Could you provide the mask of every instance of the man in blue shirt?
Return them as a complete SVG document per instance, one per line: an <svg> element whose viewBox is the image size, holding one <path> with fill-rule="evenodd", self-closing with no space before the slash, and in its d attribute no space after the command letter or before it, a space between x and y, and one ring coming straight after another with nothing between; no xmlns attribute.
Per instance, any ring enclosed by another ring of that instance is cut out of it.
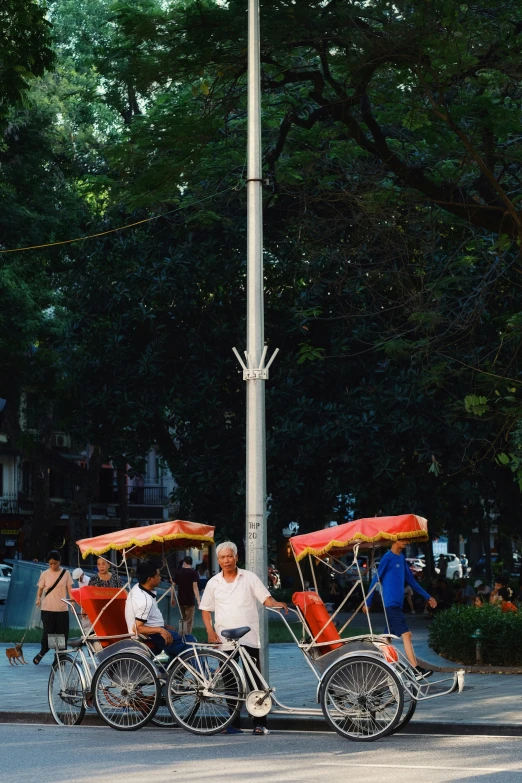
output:
<svg viewBox="0 0 522 783"><path fill-rule="evenodd" d="M423 676L428 676L431 672L418 666L412 643L412 635L409 629L403 612L404 590L405 582L409 585L427 601L432 608L437 607L437 601L422 588L415 579L402 553L410 541L400 540L393 543L390 550L382 557L378 569L378 579L376 574L370 585L369 591L370 595L366 600L366 606L362 608L366 614L369 610L373 601L374 593L372 589L379 579L382 589L382 597L387 619L387 627L383 633L389 633L402 638L406 656L411 665Z"/></svg>

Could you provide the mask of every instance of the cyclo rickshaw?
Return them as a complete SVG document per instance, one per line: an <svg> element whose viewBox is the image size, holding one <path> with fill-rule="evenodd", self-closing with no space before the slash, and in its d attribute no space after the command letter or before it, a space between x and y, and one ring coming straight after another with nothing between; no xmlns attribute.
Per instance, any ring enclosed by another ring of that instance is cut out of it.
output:
<svg viewBox="0 0 522 783"><path fill-rule="evenodd" d="M346 638L341 635L364 604L366 595L358 557L360 548L375 548L398 539L428 541L426 519L413 515L358 520L289 539L304 589L291 597L296 609L288 609L299 623L302 637L298 639L284 614L279 609L267 608L279 614L317 680L316 699L321 708L308 708L286 705L279 700L240 641L250 628L231 628L221 632L226 644L193 644L169 663L154 655L143 642L124 633L114 635L113 615L108 613L117 596L105 603L106 609L87 603L83 587L76 600L86 608L93 626L104 621L107 633L81 636L75 653L57 652L49 684L51 710L57 722L71 725L82 720L87 705L93 704L106 724L121 730L137 729L152 720L161 725L178 725L197 735L218 734L234 721L244 705L256 718L269 714L315 716L323 715L331 727L342 736L355 741L372 741L396 732L410 721L418 702L463 690L463 671L434 681L419 675L393 643L393 635L375 634L368 614L369 633ZM337 574L356 571L355 582L335 612L330 616L319 595L315 565L321 561ZM362 600L339 631L333 622L357 588L362 591ZM167 542L156 540L154 546L137 537L162 525L132 531L136 537L131 543L139 553L158 552ZM306 589L303 568L307 559L314 590ZM81 553L100 553L91 543L79 542ZM131 547L119 545L116 533L110 545L129 553ZM165 713L156 712L164 699L172 718ZM177 522L187 531L205 526ZM352 552L353 562L346 564L340 558ZM110 644L100 650L95 645ZM118 531L122 537L130 531Z"/></svg>
<svg viewBox="0 0 522 783"><path fill-rule="evenodd" d="M375 634L368 614L369 633L347 638L340 636L364 604L366 596L358 555L361 548L375 548L398 539L422 541L428 540L426 519L411 515L364 519L290 538L303 589L291 598L296 609L289 609L301 624L302 636L298 640L281 609L267 608L280 615L317 680L316 699L322 708L291 707L280 702L239 640L251 629L245 627L221 631L228 644L215 647L208 645L182 653L169 667L166 691L168 705L178 724L194 734L208 735L220 732L233 721L244 704L251 715L259 717L269 714L315 716L323 714L330 726L342 736L355 741L372 741L393 733L406 725L413 715L418 702L446 695L463 688L465 675L461 670L449 677L431 681L414 670L403 653L393 645L394 635ZM315 566L318 561L339 574L355 568L357 576L352 587L331 617L319 595ZM362 600L342 628L338 631L333 621L357 589L362 590ZM303 569L305 559L309 564L314 590L306 590ZM347 565L339 559L351 551L354 560Z"/></svg>
<svg viewBox="0 0 522 783"><path fill-rule="evenodd" d="M148 526L122 530L77 542L80 552L84 558L90 555L102 557L111 550L120 553L127 573L127 582L122 588L86 587L72 588L73 601L65 601L70 607L82 632L79 639L70 639L66 650L64 637L50 639L56 650L48 685L48 696L51 713L56 722L63 725L76 725L82 722L88 707L94 707L105 723L118 730L136 730L150 722L160 726L176 725L165 702L168 656L154 654L145 637L129 634L125 617L126 592L132 581L128 565L128 558L142 558L148 555L162 556L164 567L168 570L167 554L175 550L191 548L213 543L214 527L186 521L177 520ZM172 594L166 590L160 600Z"/></svg>

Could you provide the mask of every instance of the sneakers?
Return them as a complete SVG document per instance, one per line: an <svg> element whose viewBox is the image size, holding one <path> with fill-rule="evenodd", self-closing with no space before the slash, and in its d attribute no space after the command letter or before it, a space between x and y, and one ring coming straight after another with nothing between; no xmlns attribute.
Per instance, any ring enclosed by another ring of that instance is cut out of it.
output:
<svg viewBox="0 0 522 783"><path fill-rule="evenodd" d="M270 731L264 726L255 726L253 730L253 735L269 735Z"/></svg>
<svg viewBox="0 0 522 783"><path fill-rule="evenodd" d="M415 672L415 679L419 681L432 675L433 671L417 665L416 669L414 670Z"/></svg>

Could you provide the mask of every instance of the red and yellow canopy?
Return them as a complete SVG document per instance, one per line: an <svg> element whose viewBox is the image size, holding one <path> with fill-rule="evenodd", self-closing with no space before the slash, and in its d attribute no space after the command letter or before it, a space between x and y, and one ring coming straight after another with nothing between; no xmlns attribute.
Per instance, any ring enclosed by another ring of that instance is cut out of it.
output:
<svg viewBox="0 0 522 783"><path fill-rule="evenodd" d="M289 539L297 562L310 554L318 557L329 553L335 556L339 556L346 553L357 543L363 547L380 546L388 542L413 539L419 542L428 541L427 522L425 518L412 514L405 515L369 518L364 518L333 527L327 528L307 534L299 535Z"/></svg>
<svg viewBox="0 0 522 783"><path fill-rule="evenodd" d="M134 557L140 557L146 554L158 554L175 549L184 549L200 546L205 543L214 544L214 527L188 521L174 520L158 524L115 531L111 533L91 538L82 539L76 542L84 559L90 554L100 556L111 550L131 550L130 554Z"/></svg>

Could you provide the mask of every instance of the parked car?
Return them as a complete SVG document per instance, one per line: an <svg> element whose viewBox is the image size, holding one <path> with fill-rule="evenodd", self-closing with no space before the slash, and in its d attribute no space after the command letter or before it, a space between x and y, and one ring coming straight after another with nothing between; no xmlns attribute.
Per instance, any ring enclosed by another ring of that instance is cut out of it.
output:
<svg viewBox="0 0 522 783"><path fill-rule="evenodd" d="M0 564L0 602L5 602L7 598L11 576L12 571L12 567L8 565L4 564Z"/></svg>
<svg viewBox="0 0 522 783"><path fill-rule="evenodd" d="M521 574L522 558L519 553L513 553L513 568L510 576L518 576ZM473 571L476 576L483 576L486 572L486 565L485 556L481 556L475 565ZM501 562L501 557L497 554L491 554L491 565L493 566Z"/></svg>
<svg viewBox="0 0 522 783"><path fill-rule="evenodd" d="M442 554L437 558L437 567L435 567L435 571L438 575L440 572L439 564L442 558L446 561L447 565L446 572L446 579L459 579L463 577L463 568L459 558L457 555L450 553Z"/></svg>
<svg viewBox="0 0 522 783"><path fill-rule="evenodd" d="M425 562L418 557L412 557L410 558L406 558L407 563L412 571L417 574L422 574L425 567Z"/></svg>

